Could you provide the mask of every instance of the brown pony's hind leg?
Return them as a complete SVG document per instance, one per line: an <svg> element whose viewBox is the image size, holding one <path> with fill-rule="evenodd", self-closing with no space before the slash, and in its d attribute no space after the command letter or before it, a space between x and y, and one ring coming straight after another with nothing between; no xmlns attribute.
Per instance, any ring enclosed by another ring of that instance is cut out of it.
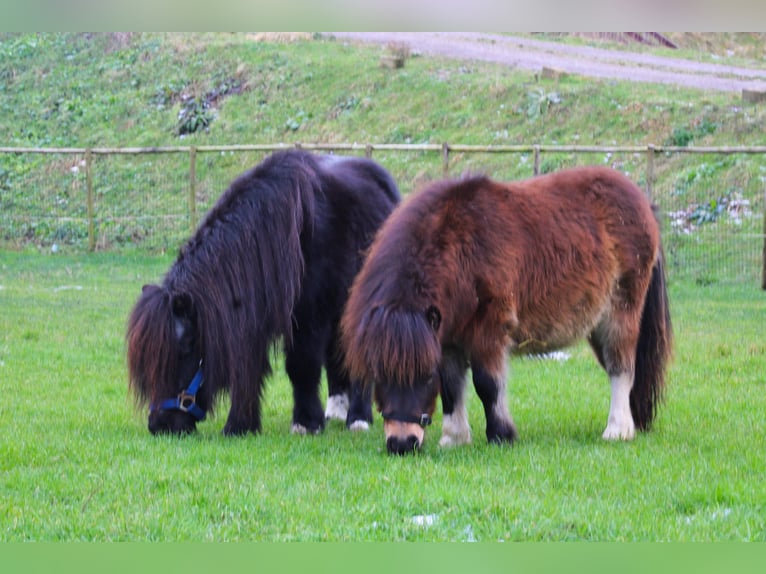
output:
<svg viewBox="0 0 766 574"><path fill-rule="evenodd" d="M632 440L635 436L635 427L630 408L630 392L632 388L634 375L633 371L610 374L611 395L610 408L607 425L602 435L605 440Z"/></svg>
<svg viewBox="0 0 766 574"><path fill-rule="evenodd" d="M606 440L633 440L636 430L630 407L630 395L634 379L635 352L637 342L640 316L639 311L612 308L611 312L591 334L588 339L601 365L609 375L611 391L610 406L607 425L601 437Z"/></svg>

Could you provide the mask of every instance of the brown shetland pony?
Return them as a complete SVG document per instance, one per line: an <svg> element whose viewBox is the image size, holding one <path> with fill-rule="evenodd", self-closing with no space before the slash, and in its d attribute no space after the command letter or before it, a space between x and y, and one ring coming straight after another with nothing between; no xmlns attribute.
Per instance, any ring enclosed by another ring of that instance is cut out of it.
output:
<svg viewBox="0 0 766 574"><path fill-rule="evenodd" d="M518 436L506 403L507 355L553 351L586 337L611 381L611 403L604 438L629 440L652 424L663 389L665 368L671 354L672 333L658 224L651 205L640 189L620 173L604 167L575 168L514 183L499 183L482 176L433 183L399 206L382 227L354 284L341 323L343 347L350 376L374 387L374 398L383 416L388 452L401 454L420 448L440 393L443 410L442 446L471 442L464 399L466 369L471 366L474 384L485 411L489 442L512 442Z"/></svg>

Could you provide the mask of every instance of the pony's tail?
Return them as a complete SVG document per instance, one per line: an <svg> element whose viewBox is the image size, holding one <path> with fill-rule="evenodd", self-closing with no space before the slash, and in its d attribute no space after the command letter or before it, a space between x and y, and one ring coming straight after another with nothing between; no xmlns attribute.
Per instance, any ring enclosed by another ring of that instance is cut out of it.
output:
<svg viewBox="0 0 766 574"><path fill-rule="evenodd" d="M665 385L665 371L672 355L673 336L664 269L664 255L661 250L653 270L643 309L636 353L634 382L630 395L630 407L636 428L643 431L649 429L662 399Z"/></svg>

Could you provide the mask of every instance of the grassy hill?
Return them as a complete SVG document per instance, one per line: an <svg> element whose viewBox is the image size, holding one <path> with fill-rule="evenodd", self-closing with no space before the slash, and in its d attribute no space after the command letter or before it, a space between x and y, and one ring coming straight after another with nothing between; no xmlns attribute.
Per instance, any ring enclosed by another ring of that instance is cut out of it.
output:
<svg viewBox="0 0 766 574"><path fill-rule="evenodd" d="M689 132L688 141L708 145L762 143L763 109L742 104L738 94L724 94L570 77L558 82L537 79L534 75L493 64L454 62L428 57L411 57L403 68L393 70L380 67L381 47L348 45L326 37L295 36L295 41L268 41L269 36L218 34L71 34L0 35L0 132L6 146L70 146L171 145L180 143L181 108L198 119L208 118L207 128L184 137L186 144L226 144L284 141L325 141L496 143L660 144L674 140L674 132Z"/></svg>
<svg viewBox="0 0 766 574"><path fill-rule="evenodd" d="M765 106L742 103L740 95L570 76L555 81L495 64L457 62L411 54L401 69L380 66L390 47L356 46L320 35L193 34L0 34L0 145L24 147L149 146L252 144L311 142L590 145L762 146ZM32 243L83 246L82 158L0 154L0 202L4 218L16 213L12 221L0 218L5 245ZM664 211L684 213L681 229L695 216L703 222L730 200L747 199L754 214L760 213L766 161L761 155L740 156L662 154L655 163L657 199ZM117 201L106 216L135 216L120 205L134 205L147 219L165 210L168 217L184 217L187 160L143 156L123 161L102 159L94 174L98 202ZM764 35L670 35L683 48L677 55L710 60L731 54L741 66L762 64ZM198 198L202 210L214 200L233 176L261 158L250 154L208 155L200 162ZM503 179L531 176L533 162L528 155L455 154L450 157L451 174L480 169ZM439 154L374 154L392 172L405 192L442 173ZM561 154L545 154L540 170L548 171L580 163L610 164L645 184L645 154ZM103 239L103 247L141 240L149 231L126 228ZM189 230L184 225L161 242L172 248ZM180 193L171 207L157 205L154 199ZM761 233L756 216L746 233ZM635 49L667 53L668 49L639 46ZM592 42L583 38L565 38L561 41Z"/></svg>

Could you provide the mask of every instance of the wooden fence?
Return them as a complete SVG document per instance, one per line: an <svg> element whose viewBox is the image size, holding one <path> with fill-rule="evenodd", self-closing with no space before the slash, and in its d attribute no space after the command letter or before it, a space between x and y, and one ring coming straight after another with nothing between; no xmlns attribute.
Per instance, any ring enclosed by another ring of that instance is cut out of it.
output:
<svg viewBox="0 0 766 574"><path fill-rule="evenodd" d="M721 155L740 154L758 154L766 156L766 146L686 147L654 145L638 146L534 145L484 145L436 144L302 143L289 144L278 143L272 144L154 147L144 147L42 148L0 147L0 154L33 154L78 155L84 158L88 231L88 250L93 251L96 247L96 236L94 210L93 162L96 156L159 154L182 154L188 156L188 208L190 233L196 227L198 218L197 197L197 162L201 154L232 152L260 152L265 153L293 148L300 148L318 152L362 154L370 158L377 152L422 152L440 154L442 175L447 176L450 172L450 162L452 154L531 154L533 158L531 170L536 176L541 170L541 156L550 153L569 153L640 154L645 157L644 172L644 184L647 195L653 199L655 177L655 158L660 154L717 154ZM763 246L761 278L762 288L766 290L766 189L764 189L764 199Z"/></svg>

